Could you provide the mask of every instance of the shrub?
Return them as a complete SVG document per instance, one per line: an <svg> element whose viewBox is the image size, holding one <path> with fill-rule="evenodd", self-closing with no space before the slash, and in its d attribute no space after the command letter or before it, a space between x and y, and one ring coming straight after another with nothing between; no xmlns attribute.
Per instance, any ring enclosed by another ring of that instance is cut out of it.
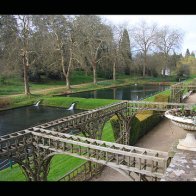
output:
<svg viewBox="0 0 196 196"><path fill-rule="evenodd" d="M132 119L131 123L130 138L129 145L134 145L138 140L141 137L147 132L155 126L162 118L162 117L153 113L153 111L144 111L137 113ZM111 125L112 127L115 140L119 137L120 129L120 125L117 116L113 116L110 120Z"/></svg>
<svg viewBox="0 0 196 196"><path fill-rule="evenodd" d="M162 119L161 116L154 114L143 114L139 113L141 114L136 114L132 120L131 125L130 135L130 139L129 143L130 145L134 145L138 140L140 138L144 135L156 125Z"/></svg>
<svg viewBox="0 0 196 196"><path fill-rule="evenodd" d="M115 141L116 140L120 137L119 133L120 135L120 127L119 120L116 115L114 116L110 119L110 121L112 128Z"/></svg>

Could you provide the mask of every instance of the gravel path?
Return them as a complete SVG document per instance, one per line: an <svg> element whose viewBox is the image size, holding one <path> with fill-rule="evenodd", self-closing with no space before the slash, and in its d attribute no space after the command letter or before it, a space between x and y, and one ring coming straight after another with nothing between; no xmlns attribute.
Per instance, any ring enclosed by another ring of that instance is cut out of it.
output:
<svg viewBox="0 0 196 196"><path fill-rule="evenodd" d="M173 143L178 139L183 138L184 138L186 134L184 130L172 124L171 121L165 118L164 120L163 120L155 127L143 137L135 144L135 146L164 151L168 151ZM101 174L93 178L91 181L130 181L126 177L114 170L108 167L105 167L105 168ZM196 93L194 93L187 98L186 103L196 103Z"/></svg>

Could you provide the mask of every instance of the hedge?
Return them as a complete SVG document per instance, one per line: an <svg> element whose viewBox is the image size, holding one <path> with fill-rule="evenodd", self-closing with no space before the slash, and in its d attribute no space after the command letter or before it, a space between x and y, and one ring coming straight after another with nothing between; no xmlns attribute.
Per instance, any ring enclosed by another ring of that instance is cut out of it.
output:
<svg viewBox="0 0 196 196"><path fill-rule="evenodd" d="M158 94L160 95L155 95L154 100L156 102L169 102L169 97L171 96L163 94Z"/></svg>
<svg viewBox="0 0 196 196"><path fill-rule="evenodd" d="M162 118L157 111L147 110L143 110L145 111L139 111L132 119L131 124L130 135L130 139L129 143L130 145L134 145L138 140L140 138L144 135L162 120ZM115 140L119 137L120 127L119 121L116 115L110 119L110 122L112 127ZM169 96L165 95L156 95L155 98L155 102L168 102L169 98Z"/></svg>
<svg viewBox="0 0 196 196"><path fill-rule="evenodd" d="M162 118L160 115L152 114L151 115L147 114L138 114L134 116L131 123L130 138L129 144L132 145L134 145L138 140L140 138L144 135L150 130L157 124L159 123Z"/></svg>

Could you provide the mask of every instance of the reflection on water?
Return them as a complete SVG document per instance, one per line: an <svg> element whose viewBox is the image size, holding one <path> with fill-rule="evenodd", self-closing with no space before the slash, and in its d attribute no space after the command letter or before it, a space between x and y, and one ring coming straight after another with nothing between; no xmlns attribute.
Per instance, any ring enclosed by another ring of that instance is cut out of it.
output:
<svg viewBox="0 0 196 196"><path fill-rule="evenodd" d="M66 96L73 97L92 98L108 99L127 100L140 100L157 92L165 90L169 86L151 85L128 85L130 86L125 86L121 87L111 88L99 90L84 92L71 94L69 95L64 95Z"/></svg>

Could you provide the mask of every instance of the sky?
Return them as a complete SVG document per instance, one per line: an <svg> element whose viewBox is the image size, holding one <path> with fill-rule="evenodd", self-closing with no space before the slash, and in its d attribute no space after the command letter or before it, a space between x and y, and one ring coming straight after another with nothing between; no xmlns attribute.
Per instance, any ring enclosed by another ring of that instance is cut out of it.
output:
<svg viewBox="0 0 196 196"><path fill-rule="evenodd" d="M181 54L182 52L183 56L188 48L190 52L194 51L196 54L196 15L99 15L103 18L104 18L114 24L122 24L124 23L129 25L133 25L137 23L142 20L144 20L148 23L156 23L160 26L164 26L165 25L170 26L170 27L175 29L179 29L184 33L184 37L181 49Z"/></svg>

